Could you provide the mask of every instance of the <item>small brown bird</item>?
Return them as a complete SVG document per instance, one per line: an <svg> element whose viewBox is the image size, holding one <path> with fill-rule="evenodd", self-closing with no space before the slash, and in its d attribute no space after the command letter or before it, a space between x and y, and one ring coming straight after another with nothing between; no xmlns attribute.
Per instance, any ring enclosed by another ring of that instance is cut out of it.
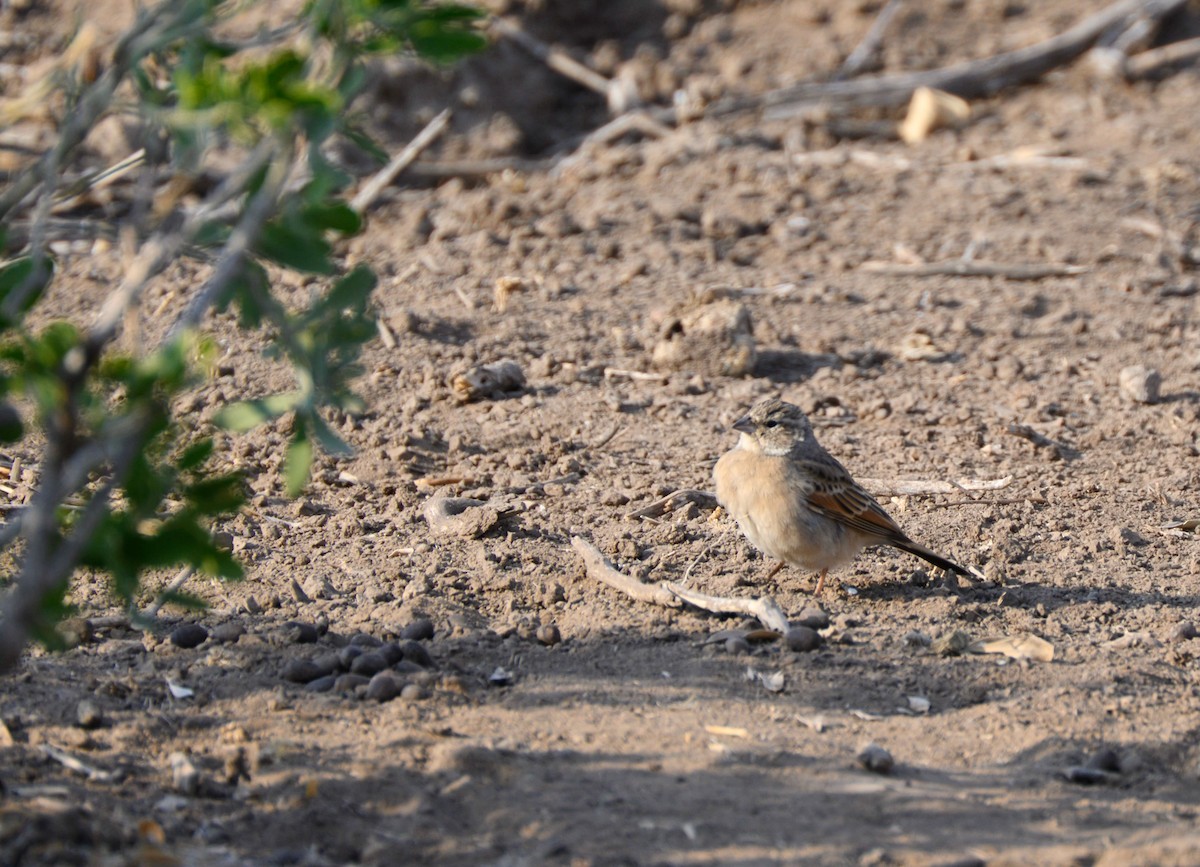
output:
<svg viewBox="0 0 1200 867"><path fill-rule="evenodd" d="M889 545L919 557L940 568L966 576L967 570L910 539L883 509L817 441L808 418L798 407L773 397L761 399L732 427L741 434L737 446L722 456L713 469L717 498L754 546L762 552L785 563L820 572L815 593L821 594L828 570L852 560L865 546Z"/></svg>

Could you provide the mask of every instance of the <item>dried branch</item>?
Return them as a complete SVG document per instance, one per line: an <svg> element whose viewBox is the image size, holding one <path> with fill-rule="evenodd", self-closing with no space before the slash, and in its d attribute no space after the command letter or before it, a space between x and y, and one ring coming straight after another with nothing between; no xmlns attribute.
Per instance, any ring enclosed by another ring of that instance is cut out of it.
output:
<svg viewBox="0 0 1200 867"><path fill-rule="evenodd" d="M646 584L617 570L595 546L580 537L576 536L571 538L571 543L584 562L586 571L589 576L638 601L676 608L680 606L677 596L661 585Z"/></svg>
<svg viewBox="0 0 1200 867"><path fill-rule="evenodd" d="M874 261L866 261L859 267L861 271L886 275L922 277L933 276L1002 277L1014 280L1037 280L1051 277L1074 276L1088 272L1088 267L1062 264L1006 263L957 259L942 262L909 264Z"/></svg>
<svg viewBox="0 0 1200 867"><path fill-rule="evenodd" d="M903 0L888 0L857 47L849 54L832 80L837 81L855 77L873 61L881 47L888 28L903 4Z"/></svg>
<svg viewBox="0 0 1200 867"><path fill-rule="evenodd" d="M982 59L967 61L938 69L878 76L853 80L802 84L768 94L764 100L767 120L786 119L802 115L817 107L830 104L844 107L871 106L897 106L906 103L917 88L926 87L953 93L965 98L988 96L1006 87L1036 79L1053 69L1071 62L1085 52L1106 32L1135 15L1161 21L1186 4L1186 0L1120 0L1084 19L1065 32L1032 46Z"/></svg>
<svg viewBox="0 0 1200 867"><path fill-rule="evenodd" d="M391 184L398 175L411 165L426 148L443 133L449 122L451 115L450 109L444 109L420 131L406 147L390 160L388 164L367 182L351 202L351 207L360 214L369 209L385 188Z"/></svg>
<svg viewBox="0 0 1200 867"><path fill-rule="evenodd" d="M666 583L662 585L679 599L691 605L711 612L725 614L744 614L754 617L764 626L785 634L790 627L787 617L772 597L753 598L731 597L717 597L690 590L673 583Z"/></svg>

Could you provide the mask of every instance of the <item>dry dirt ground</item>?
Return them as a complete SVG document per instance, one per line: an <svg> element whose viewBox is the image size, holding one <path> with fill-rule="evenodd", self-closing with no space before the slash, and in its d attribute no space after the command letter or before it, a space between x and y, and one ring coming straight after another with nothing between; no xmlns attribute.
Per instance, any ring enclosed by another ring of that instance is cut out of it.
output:
<svg viewBox="0 0 1200 867"><path fill-rule="evenodd" d="M190 584L212 606L200 615L168 611L163 630L144 634L121 626L100 579L81 576L72 598L97 625L92 640L60 656L35 652L0 682L0 861L6 864L1200 864L1200 645L1190 624L1200 593L1200 537L1169 522L1200 518L1200 352L1193 228L1200 213L1200 118L1195 70L1129 86L1077 65L975 105L972 122L910 147L887 135L839 139L824 122L764 121L755 111L696 121L657 139L634 136L587 148L556 171L514 171L436 181L412 174L386 194L345 254L379 269L378 313L397 340L366 348L365 416L338 420L357 456L321 462L309 493L288 502L278 477L284 428L224 440L254 490L250 509L225 525L249 573L240 585ZM757 397L777 393L811 411L822 441L858 476L889 480L1012 479L1000 490L881 498L913 537L981 572L976 587L950 587L902 553L873 550L834 575L822 599L811 599L812 576L788 568L774 578L727 519L695 504L643 521L626 516L674 489L709 489L712 462L736 440L728 425ZM871 24L880 3L530 4L525 25L611 73L629 58L652 99L759 92L833 70ZM456 128L425 160L545 156L605 122L601 102L506 44L448 77L389 67L373 93L375 119L393 148L443 103L457 107ZM887 70L924 68L1029 44L1061 30L1102 3L953 1L904 5L881 58ZM790 616L816 605L830 616L820 649L798 654L776 642L706 641L744 620L635 602L587 576L570 538L589 538L625 573L729 596L773 595ZM748 376L695 367L653 376L652 350L672 318L716 297L746 306L759 354ZM425 619L434 629L401 663L406 695L380 704L352 686L319 693L282 676L350 644L395 639ZM205 420L226 400L286 387L288 379L223 319L211 322L225 352L220 376L197 390L186 407ZM967 253L982 261L1080 265L1082 273L1038 279L877 274L863 263L952 260ZM121 267L115 254L67 256L54 303L68 315L88 315ZM960 631L972 639L1032 633L1054 645L1053 662L939 653L925 644ZM512 394L460 405L449 383L455 373L504 358L520 364L528 383ZM422 514L433 494L476 497L497 510L461 533L436 534ZM49 51L65 17L35 2L5 9L5 30L43 33ZM1118 379L1133 364L1161 372L1161 395L1151 403L1130 400ZM146 299L145 319L196 281L182 270ZM175 647L168 634L187 619L218 631L194 649ZM870 773L855 757L871 741L895 758L891 774ZM1194 3L1171 32L1188 36L1200 15ZM57 749L95 771L82 776L51 756ZM494 286L508 276L521 285L498 306ZM1064 160L991 160L1033 150Z"/></svg>

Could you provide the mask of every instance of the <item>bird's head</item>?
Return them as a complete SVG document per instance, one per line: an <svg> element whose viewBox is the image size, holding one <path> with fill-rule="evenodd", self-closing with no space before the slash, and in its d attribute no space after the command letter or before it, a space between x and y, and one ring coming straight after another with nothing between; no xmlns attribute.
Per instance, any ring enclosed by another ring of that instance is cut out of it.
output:
<svg viewBox="0 0 1200 867"><path fill-rule="evenodd" d="M748 413L733 424L733 428L742 434L741 446L766 454L778 456L789 454L807 442L814 440L814 434L808 418L800 408L775 397L768 397L760 400L753 405Z"/></svg>

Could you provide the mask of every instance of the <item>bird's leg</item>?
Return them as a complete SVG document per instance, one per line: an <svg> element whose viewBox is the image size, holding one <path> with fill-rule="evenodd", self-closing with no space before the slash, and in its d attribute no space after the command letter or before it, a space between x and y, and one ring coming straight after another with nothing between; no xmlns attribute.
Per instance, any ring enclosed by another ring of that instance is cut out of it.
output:
<svg viewBox="0 0 1200 867"><path fill-rule="evenodd" d="M787 564L783 561L777 561L772 567L766 576L765 580L770 580Z"/></svg>
<svg viewBox="0 0 1200 867"><path fill-rule="evenodd" d="M820 596L822 592L828 570L820 570L819 576L817 584L814 592L814 596Z"/></svg>

